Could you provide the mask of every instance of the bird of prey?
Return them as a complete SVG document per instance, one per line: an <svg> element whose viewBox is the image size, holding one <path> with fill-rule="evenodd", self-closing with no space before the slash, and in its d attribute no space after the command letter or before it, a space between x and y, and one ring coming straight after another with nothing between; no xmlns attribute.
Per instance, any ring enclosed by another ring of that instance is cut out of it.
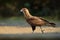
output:
<svg viewBox="0 0 60 40"><path fill-rule="evenodd" d="M25 18L28 24L30 24L30 25L32 28L33 33L36 28L36 26L39 26L41 30L42 33L44 33L41 27L41 26L45 25L49 25L53 27L55 27L56 24L55 23L51 23L45 19L41 17L33 16L32 16L27 8L23 8L19 11L23 12Z"/></svg>

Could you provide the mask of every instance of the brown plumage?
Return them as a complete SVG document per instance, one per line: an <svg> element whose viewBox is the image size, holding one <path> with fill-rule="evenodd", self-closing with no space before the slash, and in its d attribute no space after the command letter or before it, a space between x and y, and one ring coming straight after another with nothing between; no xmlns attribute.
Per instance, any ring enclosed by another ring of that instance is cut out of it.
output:
<svg viewBox="0 0 60 40"><path fill-rule="evenodd" d="M51 23L43 18L41 17L32 16L27 8L22 8L20 11L24 13L24 16L27 22L31 25L33 31L33 33L36 28L36 26L40 26L41 30L42 34L43 32L43 31L41 27L41 26L46 25L50 25L54 27L55 27L55 23Z"/></svg>

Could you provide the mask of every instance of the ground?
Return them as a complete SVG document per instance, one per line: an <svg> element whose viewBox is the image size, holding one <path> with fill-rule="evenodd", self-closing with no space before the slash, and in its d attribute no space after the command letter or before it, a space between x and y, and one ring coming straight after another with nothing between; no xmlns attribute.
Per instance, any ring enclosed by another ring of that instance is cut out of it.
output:
<svg viewBox="0 0 60 40"><path fill-rule="evenodd" d="M26 27L14 26L0 26L0 34L21 34L28 33L32 33L32 31L31 27ZM56 28L50 27L42 27L42 28L44 31L46 33L57 32L55 33L60 32L59 29L60 31L60 27L54 27ZM41 33L40 28L41 27L36 27L36 31L35 29L34 33Z"/></svg>
<svg viewBox="0 0 60 40"><path fill-rule="evenodd" d="M47 39L45 40L49 40L52 39L50 40L60 39L60 30L59 32L60 28L60 27L54 27L56 28L50 27L42 27L43 31L44 29L44 34L41 33L40 28L41 27L37 27L35 31L34 32L33 34L32 31L31 27L27 27L19 26L0 26L0 40L5 39L3 40L7 39L6 40L12 39L11 40L15 39L14 40L22 39L20 40L41 40L39 39L43 40Z"/></svg>

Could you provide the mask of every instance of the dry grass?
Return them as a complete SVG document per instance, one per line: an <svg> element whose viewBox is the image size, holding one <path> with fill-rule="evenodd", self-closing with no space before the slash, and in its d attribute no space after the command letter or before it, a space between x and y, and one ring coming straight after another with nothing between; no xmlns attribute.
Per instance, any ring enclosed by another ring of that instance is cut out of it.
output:
<svg viewBox="0 0 60 40"><path fill-rule="evenodd" d="M0 34L22 34L27 33L25 34L29 33L32 33L32 31L31 27L26 27L14 26L0 26ZM42 27L45 33L54 32L60 32L59 29L60 31L60 27L52 28L54 27ZM37 27L34 33L41 33L40 29L41 28Z"/></svg>

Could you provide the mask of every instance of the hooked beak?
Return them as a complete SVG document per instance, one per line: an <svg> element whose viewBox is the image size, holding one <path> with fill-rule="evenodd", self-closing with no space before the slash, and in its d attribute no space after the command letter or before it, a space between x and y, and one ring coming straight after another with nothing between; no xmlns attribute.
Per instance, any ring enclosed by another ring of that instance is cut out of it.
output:
<svg viewBox="0 0 60 40"><path fill-rule="evenodd" d="M20 12L20 14L24 11L21 9Z"/></svg>
<svg viewBox="0 0 60 40"><path fill-rule="evenodd" d="M20 12L23 12L23 10L20 10Z"/></svg>

